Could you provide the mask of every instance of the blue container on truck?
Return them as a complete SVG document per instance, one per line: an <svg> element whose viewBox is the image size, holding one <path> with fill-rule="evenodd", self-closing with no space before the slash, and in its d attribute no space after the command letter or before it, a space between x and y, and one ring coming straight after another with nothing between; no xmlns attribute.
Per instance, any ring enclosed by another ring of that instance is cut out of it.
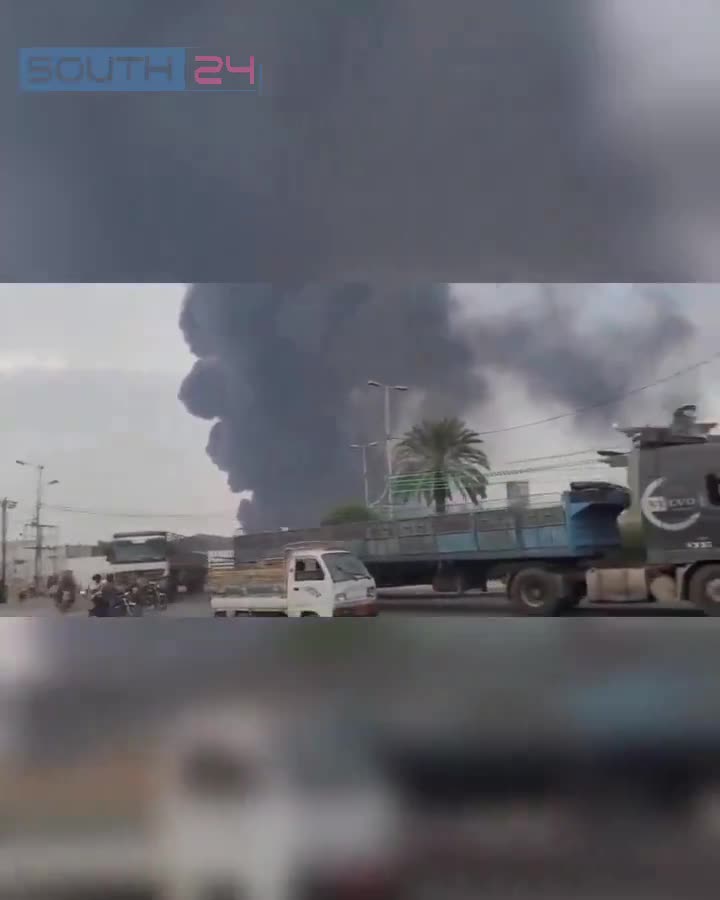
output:
<svg viewBox="0 0 720 900"><path fill-rule="evenodd" d="M606 483L575 483L565 492L560 503L536 508L507 508L370 523L355 523L283 532L273 532L237 536L235 546L235 565L251 564L267 558L280 557L286 544L307 541L325 541L343 546L363 560L380 587L432 584L439 591L458 593L477 587L485 588L488 578L508 577L528 562L553 560L556 565L572 568L588 565L622 549L617 523L618 515L629 505L629 493L625 487Z"/></svg>

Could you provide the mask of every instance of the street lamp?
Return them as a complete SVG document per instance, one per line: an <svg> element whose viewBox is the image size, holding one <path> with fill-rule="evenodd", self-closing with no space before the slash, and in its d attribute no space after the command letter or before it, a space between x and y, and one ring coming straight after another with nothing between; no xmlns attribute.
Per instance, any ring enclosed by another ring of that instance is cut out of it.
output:
<svg viewBox="0 0 720 900"><path fill-rule="evenodd" d="M34 568L35 590L39 592L42 572L42 559L43 529L41 518L44 466L17 459L16 463L21 466L35 469L37 473L37 480L35 514L35 528L36 534ZM47 486L56 485L60 483L57 479L49 481Z"/></svg>
<svg viewBox="0 0 720 900"><path fill-rule="evenodd" d="M391 443L392 439L391 416L391 403L390 399L392 391L407 392L409 388L403 385L388 385L375 380L368 380L368 386L378 388L384 391L385 400L384 409L386 463L387 471L387 480L388 502L392 509L392 486L393 464Z"/></svg>
<svg viewBox="0 0 720 900"><path fill-rule="evenodd" d="M8 510L14 510L17 506L17 502L5 498L0 501L1 517L0 531L1 531L0 541L1 545L0 574L0 603L6 603L8 598L7 595L7 539L8 517Z"/></svg>
<svg viewBox="0 0 720 900"><path fill-rule="evenodd" d="M361 450L362 456L363 475L365 504L366 508L369 507L369 487L367 461L367 449L378 446L378 441L362 444L350 444L351 448Z"/></svg>

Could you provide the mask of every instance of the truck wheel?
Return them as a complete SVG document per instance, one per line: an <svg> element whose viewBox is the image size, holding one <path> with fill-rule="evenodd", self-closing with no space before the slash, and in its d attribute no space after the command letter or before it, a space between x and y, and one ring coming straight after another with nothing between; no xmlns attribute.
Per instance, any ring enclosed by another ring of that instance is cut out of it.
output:
<svg viewBox="0 0 720 900"><path fill-rule="evenodd" d="M689 587L688 597L691 602L709 616L720 616L720 565L715 564L706 566L698 570L692 575Z"/></svg>
<svg viewBox="0 0 720 900"><path fill-rule="evenodd" d="M520 570L512 579L509 588L509 598L516 612L522 615L531 616L560 616L564 610L564 600L562 586L562 579L558 576L543 569L529 569Z"/></svg>

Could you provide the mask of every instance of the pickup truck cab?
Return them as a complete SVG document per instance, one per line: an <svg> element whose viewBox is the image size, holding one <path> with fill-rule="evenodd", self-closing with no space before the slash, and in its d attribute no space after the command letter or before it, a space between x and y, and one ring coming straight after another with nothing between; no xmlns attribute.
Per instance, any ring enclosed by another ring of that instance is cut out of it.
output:
<svg viewBox="0 0 720 900"><path fill-rule="evenodd" d="M348 551L312 544L308 545L292 545L286 548L280 565L259 567L249 570L239 569L224 573L211 588L211 607L215 617L243 616L287 617L304 617L377 616L376 583L363 563Z"/></svg>

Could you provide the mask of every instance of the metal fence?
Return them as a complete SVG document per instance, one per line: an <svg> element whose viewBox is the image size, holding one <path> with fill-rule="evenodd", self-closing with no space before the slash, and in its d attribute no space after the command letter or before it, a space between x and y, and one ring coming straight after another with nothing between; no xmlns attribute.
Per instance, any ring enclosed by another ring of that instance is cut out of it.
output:
<svg viewBox="0 0 720 900"><path fill-rule="evenodd" d="M407 504L380 505L373 508L382 519L391 520L422 518L439 515L433 507ZM441 515L449 515L459 513L469 513L500 509L507 509L516 505L506 497L480 501L477 505L467 502L447 504L445 512ZM531 494L523 498L522 508L535 508L560 505L562 501L562 493L558 492Z"/></svg>

